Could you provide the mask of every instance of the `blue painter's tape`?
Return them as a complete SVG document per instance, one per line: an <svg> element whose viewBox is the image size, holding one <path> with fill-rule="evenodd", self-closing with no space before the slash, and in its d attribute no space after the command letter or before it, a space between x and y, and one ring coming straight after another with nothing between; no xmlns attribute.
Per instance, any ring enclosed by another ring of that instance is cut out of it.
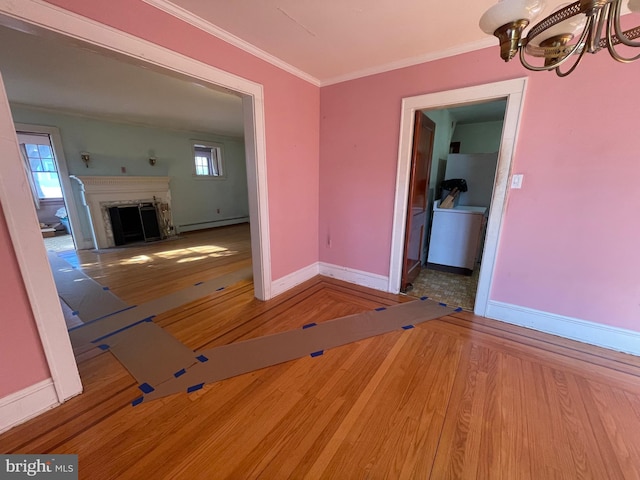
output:
<svg viewBox="0 0 640 480"><path fill-rule="evenodd" d="M140 384L138 388L144 393L148 393L147 394L152 392L155 390L152 386L145 382L146 383Z"/></svg>
<svg viewBox="0 0 640 480"><path fill-rule="evenodd" d="M205 383L199 383L201 384L194 385L190 387L188 387L187 392L187 393L191 393L198 390L203 388L204 384Z"/></svg>
<svg viewBox="0 0 640 480"><path fill-rule="evenodd" d="M462 307L459 307L455 309L454 312L459 312L463 310Z"/></svg>
<svg viewBox="0 0 640 480"><path fill-rule="evenodd" d="M224 285L223 287L221 287L217 289L216 290L216 291L220 291L225 289Z"/></svg>
<svg viewBox="0 0 640 480"><path fill-rule="evenodd" d="M69 332L86 326L90 324L108 317L125 311L136 307L136 305L133 305L117 311L108 314L97 318L72 328L68 330ZM76 312L73 312L74 316L78 314L77 310Z"/></svg>
<svg viewBox="0 0 640 480"><path fill-rule="evenodd" d="M448 305L445 303L439 302L439 305L445 307Z"/></svg>
<svg viewBox="0 0 640 480"><path fill-rule="evenodd" d="M407 330L415 328L414 325L405 325L407 326L403 326L402 329Z"/></svg>
<svg viewBox="0 0 640 480"><path fill-rule="evenodd" d="M103 290L108 291L109 289L109 287L105 286L104 285Z"/></svg>
<svg viewBox="0 0 640 480"><path fill-rule="evenodd" d="M203 363L208 361L209 360L206 356L202 355L200 355L196 357L197 360Z"/></svg>
<svg viewBox="0 0 640 480"><path fill-rule="evenodd" d="M313 351L310 355L311 357L315 357L323 355L324 351L322 350L314 352Z"/></svg>
<svg viewBox="0 0 640 480"><path fill-rule="evenodd" d="M143 402L144 397L138 397L132 401L132 406L136 406Z"/></svg>
<svg viewBox="0 0 640 480"><path fill-rule="evenodd" d="M104 351L108 350L110 348L109 345L105 344L101 344L97 346L99 347L97 348L99 348Z"/></svg>
<svg viewBox="0 0 640 480"><path fill-rule="evenodd" d="M174 377L178 378L186 373L186 370L184 369L182 369L174 373Z"/></svg>
<svg viewBox="0 0 640 480"><path fill-rule="evenodd" d="M202 282L195 283L194 286L198 286L203 284L205 282L200 281Z"/></svg>
<svg viewBox="0 0 640 480"><path fill-rule="evenodd" d="M379 307L374 310L376 311L381 311L386 310L386 307Z"/></svg>
<svg viewBox="0 0 640 480"><path fill-rule="evenodd" d="M420 297L420 301L421 300L423 301L428 299L430 297L426 296L422 296L424 297Z"/></svg>
<svg viewBox="0 0 640 480"><path fill-rule="evenodd" d="M303 325L302 329L305 329L313 327L317 325L317 323L313 322L308 324Z"/></svg>
<svg viewBox="0 0 640 480"><path fill-rule="evenodd" d="M151 322L154 316L151 316L121 328L117 330L91 341L91 343L97 343L116 334L121 333L121 332L133 327L144 322Z"/></svg>

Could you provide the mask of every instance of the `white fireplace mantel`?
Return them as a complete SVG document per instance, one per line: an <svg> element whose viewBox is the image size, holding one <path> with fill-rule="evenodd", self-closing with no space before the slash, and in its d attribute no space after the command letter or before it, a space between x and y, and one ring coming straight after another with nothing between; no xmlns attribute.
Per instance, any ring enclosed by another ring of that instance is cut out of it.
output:
<svg viewBox="0 0 640 480"><path fill-rule="evenodd" d="M83 203L87 208L90 221L95 248L109 248L115 245L107 208L114 206L147 202L168 203L170 213L171 199L169 185L170 177L150 176L70 176L80 184Z"/></svg>

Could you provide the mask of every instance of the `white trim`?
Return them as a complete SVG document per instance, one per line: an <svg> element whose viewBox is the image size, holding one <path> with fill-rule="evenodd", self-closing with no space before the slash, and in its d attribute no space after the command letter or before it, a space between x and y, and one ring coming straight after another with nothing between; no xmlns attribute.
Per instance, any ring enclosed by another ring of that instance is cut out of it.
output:
<svg viewBox="0 0 640 480"><path fill-rule="evenodd" d="M49 265L30 188L19 150L18 141L2 79L0 74L0 159L0 200L13 246L42 346L60 403L82 391L82 387L52 274Z"/></svg>
<svg viewBox="0 0 640 480"><path fill-rule="evenodd" d="M271 279L269 217L266 162L266 144L263 89L261 85L190 58L41 0L0 0L0 23L33 31L34 26L54 31L99 47L105 51L123 54L145 64L150 64L202 81L222 86L240 93L243 99L246 159L247 163L252 256L255 296L262 300L271 298ZM0 107L3 111L0 117L0 150L4 161L0 162L0 197L15 251L54 384L60 402L81 392L82 387L41 236L30 194L25 188L26 179L19 152L15 131L3 85L0 84Z"/></svg>
<svg viewBox="0 0 640 480"><path fill-rule="evenodd" d="M59 405L57 394L52 379L49 378L17 392L0 399L0 434L58 405Z"/></svg>
<svg viewBox="0 0 640 480"><path fill-rule="evenodd" d="M489 300L486 317L493 319L578 341L592 345L640 356L640 332L633 331L621 328L560 315L496 301Z"/></svg>
<svg viewBox="0 0 640 480"><path fill-rule="evenodd" d="M321 81L320 87L327 86L369 76L387 72L437 60L491 47L497 47L497 43L495 37L491 36L481 40L435 52L408 58L381 65L376 66L334 77Z"/></svg>
<svg viewBox="0 0 640 480"><path fill-rule="evenodd" d="M389 283L389 292L399 293L402 271L402 263L408 194L414 121L415 112L419 110L447 108L463 104L507 98L507 105L488 224L474 312L479 315L486 315L487 304L493 278L493 272L503 217L506 206L507 189L527 79L522 78L471 87L404 98L402 104L399 147L393 222Z"/></svg>
<svg viewBox="0 0 640 480"><path fill-rule="evenodd" d="M93 243L88 239L81 238L82 236L78 211L71 186L67 163L62 144L60 133L58 128L33 124L15 123L16 130L38 133L48 134L52 144L60 178L62 185L63 196L68 216L73 239L77 249L88 249L93 248Z"/></svg>
<svg viewBox="0 0 640 480"><path fill-rule="evenodd" d="M266 149L264 113L264 97L262 85L193 59L85 17L79 15L41 0L22 0L17 3L12 0L0 0L0 23L22 24L22 28L33 29L34 25L69 36L99 47L109 52L115 52L135 59L142 64L151 64L201 81L218 85L241 94L243 99L246 156L248 176L249 208L252 227L251 232L255 296L262 300L270 298L271 269L267 181Z"/></svg>
<svg viewBox="0 0 640 480"><path fill-rule="evenodd" d="M496 46L496 40L493 36L477 41L453 47L440 51L408 58L325 79L321 80L244 40L217 26L187 10L167 0L142 0L146 3L193 26L202 30L295 76L316 86L322 87L381 73L399 69L490 47Z"/></svg>
<svg viewBox="0 0 640 480"><path fill-rule="evenodd" d="M207 21L191 12L166 0L143 0L144 2L220 39L230 44L295 76L316 86L322 85L318 79L261 49L246 41Z"/></svg>
<svg viewBox="0 0 640 480"><path fill-rule="evenodd" d="M263 90L260 84L258 94L243 96L243 106L245 153L247 161L247 173L248 195L254 288L255 296L260 300L268 300L272 297L271 256L267 177L266 162L266 137Z"/></svg>
<svg viewBox="0 0 640 480"><path fill-rule="evenodd" d="M319 274L358 285L382 291L388 291L389 285L389 281L388 277L332 264L321 262L319 264Z"/></svg>
<svg viewBox="0 0 640 480"><path fill-rule="evenodd" d="M274 297L281 294L302 283L314 277L319 275L319 265L317 262L294 272L272 282L272 293Z"/></svg>

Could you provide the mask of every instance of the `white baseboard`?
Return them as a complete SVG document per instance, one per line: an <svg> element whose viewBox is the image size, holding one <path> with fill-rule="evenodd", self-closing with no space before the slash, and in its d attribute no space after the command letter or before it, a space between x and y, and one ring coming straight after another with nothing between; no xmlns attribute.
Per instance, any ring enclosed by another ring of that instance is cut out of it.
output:
<svg viewBox="0 0 640 480"><path fill-rule="evenodd" d="M58 405L58 399L52 379L49 379L39 382L31 386L0 399L0 434Z"/></svg>
<svg viewBox="0 0 640 480"><path fill-rule="evenodd" d="M272 290L273 296L277 296L298 285L318 275L322 275L358 285L387 292L389 282L388 277L326 263L322 262L318 262L310 265L279 279L272 282Z"/></svg>
<svg viewBox="0 0 640 480"><path fill-rule="evenodd" d="M640 332L620 328L536 310L506 303L490 300L486 312L487 317L508 323L529 328L589 344L635 355L640 357Z"/></svg>
<svg viewBox="0 0 640 480"><path fill-rule="evenodd" d="M279 279L272 281L271 285L272 297L279 295L300 284L318 275L319 271L318 262L310 265Z"/></svg>
<svg viewBox="0 0 640 480"><path fill-rule="evenodd" d="M211 228L250 222L249 221L249 217L237 217L239 218L227 219L223 219L218 221L204 222L195 224L179 225L178 224L176 228L178 233L207 229Z"/></svg>
<svg viewBox="0 0 640 480"><path fill-rule="evenodd" d="M322 262L319 263L319 274L358 285L387 292L389 288L389 277L340 266L335 265Z"/></svg>

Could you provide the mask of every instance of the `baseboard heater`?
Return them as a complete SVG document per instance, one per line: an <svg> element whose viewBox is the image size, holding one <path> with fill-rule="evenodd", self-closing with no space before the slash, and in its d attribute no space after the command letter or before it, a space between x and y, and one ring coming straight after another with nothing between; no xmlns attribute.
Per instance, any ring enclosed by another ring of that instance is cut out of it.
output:
<svg viewBox="0 0 640 480"><path fill-rule="evenodd" d="M178 233L188 231L208 228L211 227L222 226L241 223L249 222L249 217L244 216L242 217L234 217L217 220L206 221L202 222L197 222L186 224L182 224L177 226Z"/></svg>

